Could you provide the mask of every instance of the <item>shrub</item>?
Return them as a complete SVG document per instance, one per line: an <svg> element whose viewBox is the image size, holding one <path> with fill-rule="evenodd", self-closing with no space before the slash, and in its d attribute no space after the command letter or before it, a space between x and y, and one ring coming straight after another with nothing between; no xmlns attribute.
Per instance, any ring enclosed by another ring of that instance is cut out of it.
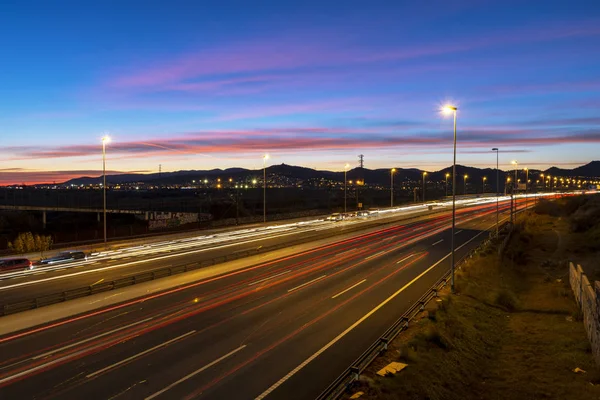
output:
<svg viewBox="0 0 600 400"><path fill-rule="evenodd" d="M8 247L12 250L17 253L23 253L40 251L41 252L46 251L50 249L52 244L52 240L51 236L37 235L39 234L34 235L30 232L24 232L26 233L21 233L16 237L14 241L8 243Z"/></svg>
<svg viewBox="0 0 600 400"><path fill-rule="evenodd" d="M497 294L495 299L495 303L499 306L509 311L513 311L517 309L518 305L518 299L512 291L502 288Z"/></svg>

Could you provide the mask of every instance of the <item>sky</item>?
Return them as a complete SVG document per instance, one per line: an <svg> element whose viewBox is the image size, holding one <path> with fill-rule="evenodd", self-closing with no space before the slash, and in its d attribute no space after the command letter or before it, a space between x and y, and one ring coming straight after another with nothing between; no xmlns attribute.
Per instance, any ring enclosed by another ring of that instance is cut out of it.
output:
<svg viewBox="0 0 600 400"><path fill-rule="evenodd" d="M58 182L80 175L96 176L102 173L102 135L111 135L106 152L108 173L168 171L238 167L262 169L264 153L270 154L269 164L287 164L341 171L346 163L356 167L359 154L363 154L366 168L414 167L434 171L452 164L453 121L439 112L443 103L457 105L457 163L480 167L496 167L492 147L500 148L500 168L509 169L511 159L528 168L575 167L600 158L600 1L513 1L462 0L448 1L227 1L12 1L0 3L0 184Z"/></svg>

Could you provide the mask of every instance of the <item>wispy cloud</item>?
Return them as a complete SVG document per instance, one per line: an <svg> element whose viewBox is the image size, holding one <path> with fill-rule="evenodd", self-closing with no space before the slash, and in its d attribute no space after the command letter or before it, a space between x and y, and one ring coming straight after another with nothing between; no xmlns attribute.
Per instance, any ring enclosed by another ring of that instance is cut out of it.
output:
<svg viewBox="0 0 600 400"><path fill-rule="evenodd" d="M316 77L324 73L330 73L341 67L347 72L360 65L381 65L488 48L499 45L528 43L600 35L600 20L588 20L519 28L482 35L474 35L464 38L449 37L436 42L407 44L397 44L389 46L368 46L352 45L342 33L337 36L328 33L327 40L315 39L318 35L306 37L302 35L250 40L244 42L221 44L217 47L193 51L165 61L154 62L152 67L134 65L129 71L113 78L106 83L107 87L117 90L208 91L237 88L241 90L244 86L290 80L302 80L301 76ZM501 87L496 90L511 90ZM407 68L415 67L407 64Z"/></svg>
<svg viewBox="0 0 600 400"><path fill-rule="evenodd" d="M393 131L387 132L375 129L315 127L307 128L287 128L245 131L219 131L193 132L172 135L166 138L144 141L116 142L111 144L110 155L122 158L144 157L159 154L166 156L171 155L203 155L209 157L230 154L272 152L305 152L353 149L371 149L410 148L434 151L438 148L447 148L452 145L449 134L434 131L428 132ZM600 130L585 130L568 133L560 133L548 134L547 130L523 129L504 129L486 130L461 130L460 141L461 151L472 151L493 146L512 148L525 147L522 151L526 151L532 146L548 146L562 144L585 143L600 143ZM40 147L32 151L31 146L20 152L18 148L13 148L12 160L84 157L98 157L98 146L83 145Z"/></svg>

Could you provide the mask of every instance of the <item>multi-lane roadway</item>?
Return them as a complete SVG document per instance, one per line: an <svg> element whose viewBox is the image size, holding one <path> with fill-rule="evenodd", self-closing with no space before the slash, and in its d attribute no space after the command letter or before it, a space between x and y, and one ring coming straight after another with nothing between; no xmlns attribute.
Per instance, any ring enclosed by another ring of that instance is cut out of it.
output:
<svg viewBox="0 0 600 400"><path fill-rule="evenodd" d="M189 264L195 264L233 254L249 252L253 253L272 246L280 246L299 241L310 241L370 228L379 228L386 223L393 223L401 219L427 216L448 209L437 205L431 212L424 206L403 207L396 212L381 213L378 217L367 219L352 219L338 223L320 220L315 220L233 231L158 242L91 254L86 260L40 266L32 270L0 274L0 305L8 304L74 289L107 284L112 281L138 275L149 271ZM471 199L466 203L471 205L479 200Z"/></svg>
<svg viewBox="0 0 600 400"><path fill-rule="evenodd" d="M184 399L203 398L226 399L306 399L315 397L449 269L450 214L446 212L425 218L391 224L281 258L247 267L107 308L0 337L0 398L117 399ZM496 203L459 209L455 239L459 258L486 238L496 222ZM501 203L501 219L506 218L507 204Z"/></svg>

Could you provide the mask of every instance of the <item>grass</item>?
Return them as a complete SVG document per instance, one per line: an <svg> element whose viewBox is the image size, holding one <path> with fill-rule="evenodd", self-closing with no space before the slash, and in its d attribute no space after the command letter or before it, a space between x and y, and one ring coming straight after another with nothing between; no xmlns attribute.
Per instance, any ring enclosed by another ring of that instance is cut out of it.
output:
<svg viewBox="0 0 600 400"><path fill-rule="evenodd" d="M457 275L457 295L447 295L429 304L426 310L412 326L391 344L388 351L374 362L349 394L359 391L366 392L360 399L429 399L433 400L506 399L600 399L600 369L594 363L579 311L569 287L566 261L573 249L594 226L582 232L573 229L573 217L582 206L590 207L590 200L575 200L575 206L566 199L556 207L543 205L542 212L530 214L518 222L518 228L502 261L491 251L484 251L470 261ZM379 377L374 373L394 360L408 363L409 367L392 377ZM579 249L589 256L590 246L586 245ZM582 368L587 373L574 373L575 368Z"/></svg>

